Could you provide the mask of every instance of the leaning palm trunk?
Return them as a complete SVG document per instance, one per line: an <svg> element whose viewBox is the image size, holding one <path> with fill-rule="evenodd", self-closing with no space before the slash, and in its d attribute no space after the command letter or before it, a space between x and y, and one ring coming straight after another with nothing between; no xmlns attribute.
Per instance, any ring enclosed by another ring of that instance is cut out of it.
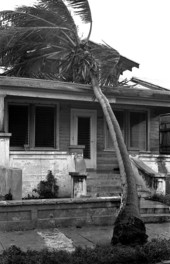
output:
<svg viewBox="0 0 170 264"><path fill-rule="evenodd" d="M122 236L119 236L120 230L125 237L126 231L122 230L122 223L139 223L139 228L137 228L137 235L139 234L138 230L142 230L143 237L140 238L140 242L145 240L145 230L140 219L135 181L128 155L121 133L120 129L107 98L103 94L99 86L97 76L100 72L102 84L108 85L117 81L117 72L119 72L119 67L116 68L120 58L119 53L107 45L100 45L89 41L92 28L92 17L88 0L66 0L67 4L62 0L58 1L40 0L38 5L31 7L23 7L19 8L15 11L6 11L0 12L0 17L3 17L0 21L0 58L3 62L6 68L5 75L14 76L44 78L50 79L54 78L60 81L70 81L78 83L90 83L92 80L93 89L96 97L102 107L115 149L119 165L121 178L123 185L126 186L126 178L128 188L124 188L123 195L124 196L123 207L119 214L115 227L112 242L123 241ZM71 13L68 9L69 4L84 23L90 24L90 29L86 39L81 40L78 36L77 28ZM4 28L3 24L7 22L11 22ZM129 228L127 232L129 238ZM49 62L51 64L49 71Z"/></svg>
<svg viewBox="0 0 170 264"><path fill-rule="evenodd" d="M122 135L119 125L117 121L110 105L107 99L100 89L96 76L92 76L92 82L94 93L102 108L110 131L113 142L116 147L115 151L120 160L119 164L121 165L120 169L121 179L123 179L125 184L127 180L127 192L126 189L126 184L124 185L123 198L123 205L115 222L114 230L112 240L112 244L120 243L124 244L139 243L137 244L146 242L147 238L145 226L143 222L140 217L138 202L138 197L136 188L136 184L133 171L129 157ZM123 162L123 170L122 167L122 160ZM125 182L124 177L127 177ZM117 150L117 145L118 147L118 153Z"/></svg>

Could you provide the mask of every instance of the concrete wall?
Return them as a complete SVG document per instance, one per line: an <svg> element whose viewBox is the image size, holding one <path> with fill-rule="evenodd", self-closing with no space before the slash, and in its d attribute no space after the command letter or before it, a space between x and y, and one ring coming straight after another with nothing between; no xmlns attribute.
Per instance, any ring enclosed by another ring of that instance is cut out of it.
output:
<svg viewBox="0 0 170 264"><path fill-rule="evenodd" d="M22 169L22 184L23 182L22 191L22 197L26 197L28 194L32 194L32 190L37 187L37 185L40 181L45 179L47 174L47 170L51 170L53 174L57 179L57 183L59 186L59 197L71 197L71 178L68 173L75 170L74 166L73 157L63 152L55 152L47 151L49 152L31 151L14 151L10 153L10 166L15 167Z"/></svg>
<svg viewBox="0 0 170 264"><path fill-rule="evenodd" d="M4 202L0 202L0 230L4 230L8 231L13 230L27 230L37 228L54 228L60 226L80 226L92 224L93 225L113 225L117 215L116 214L118 209L120 205L120 198L97 198L93 199L92 198L88 199L71 199L29 200L15 202L15 201Z"/></svg>

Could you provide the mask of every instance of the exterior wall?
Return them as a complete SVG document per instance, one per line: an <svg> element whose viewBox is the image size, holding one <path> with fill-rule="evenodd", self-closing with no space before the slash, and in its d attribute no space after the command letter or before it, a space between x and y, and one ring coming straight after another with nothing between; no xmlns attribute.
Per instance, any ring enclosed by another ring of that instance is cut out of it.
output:
<svg viewBox="0 0 170 264"><path fill-rule="evenodd" d="M36 188L38 183L45 178L48 170L52 170L53 174L54 174L58 181L59 187L59 197L70 197L71 193L70 187L71 185L71 178L69 175L69 171L74 171L70 168L72 162L71 157L67 154L69 149L70 141L70 122L71 110L72 108L83 109L92 109L97 110L97 170L107 170L113 171L113 169L118 169L118 165L115 153L114 151L107 151L105 148L105 142L104 119L102 111L100 107L97 103L86 102L68 101L59 101L59 149L52 151L10 151L10 166L17 167L23 169L23 197L32 191L32 189ZM144 107L136 107L139 111L141 109L149 110L150 116L149 120L150 122L148 134L150 149L146 152L150 151L153 153L159 153L159 115L168 112L168 108ZM135 107L129 105L114 105L112 106L116 109L135 109ZM139 154L139 151L134 151L133 154Z"/></svg>

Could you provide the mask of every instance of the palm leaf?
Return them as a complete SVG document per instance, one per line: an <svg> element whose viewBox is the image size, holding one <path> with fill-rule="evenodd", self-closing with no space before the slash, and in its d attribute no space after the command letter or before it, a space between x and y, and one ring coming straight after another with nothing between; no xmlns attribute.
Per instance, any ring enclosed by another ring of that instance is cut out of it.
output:
<svg viewBox="0 0 170 264"><path fill-rule="evenodd" d="M88 0L66 0L71 8L73 8L73 9L75 13L76 14L80 16L82 20L86 23L92 23L92 17L90 8Z"/></svg>
<svg viewBox="0 0 170 264"><path fill-rule="evenodd" d="M100 82L101 86L113 86L116 84L118 77L118 63L120 59L120 54L114 49L108 45L106 44L97 44L91 41L89 41L90 50L94 57L96 61L98 61L99 66L100 70Z"/></svg>

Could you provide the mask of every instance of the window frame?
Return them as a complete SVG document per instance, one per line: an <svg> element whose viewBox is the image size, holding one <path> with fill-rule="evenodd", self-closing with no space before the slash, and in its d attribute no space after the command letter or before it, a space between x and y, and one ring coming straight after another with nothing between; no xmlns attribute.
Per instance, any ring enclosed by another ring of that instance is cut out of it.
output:
<svg viewBox="0 0 170 264"><path fill-rule="evenodd" d="M150 127L149 123L150 117L150 110L148 109L143 108L141 109L133 109L130 108L126 109L115 109L112 111L122 111L124 115L123 120L124 124L123 125L123 133L124 141L127 147L128 151L145 152L149 151L150 147L149 139ZM146 113L146 148L145 150L141 150L138 148L134 148L130 147L130 114L131 112L138 113L136 112ZM107 148L107 134L108 136L107 128L107 124L105 118L104 119L104 151L114 151L114 148Z"/></svg>
<svg viewBox="0 0 170 264"><path fill-rule="evenodd" d="M148 151L148 143L149 139L148 134L148 123L149 125L148 118L148 110L140 109L142 110L135 109L137 110L131 110L131 109L127 111L127 138L126 143L127 141L127 147L129 151ZM146 115L146 139L145 137L146 141L146 146L145 150L140 150L139 148L131 147L130 144L131 139L130 136L130 113L145 113Z"/></svg>
<svg viewBox="0 0 170 264"><path fill-rule="evenodd" d="M108 132L110 131L107 131L107 125L105 117L104 119L104 143L105 149L103 150L110 151L114 151L114 146L113 148L109 148L107 147L108 143ZM124 109L114 109L114 112L123 112L123 134L122 132L123 136L124 137L126 133L125 132L125 113Z"/></svg>
<svg viewBox="0 0 170 264"><path fill-rule="evenodd" d="M9 113L8 108L9 110L9 105L17 105L15 106L21 105L28 106L28 146L24 147L12 146L10 146L10 150L41 150L59 150L59 103L53 102L44 102L46 101L40 102L35 100L29 101L23 101L25 102L18 101L16 100L15 102L10 100L8 100L6 106L6 118L5 129L8 133L9 127L8 128L9 122ZM35 115L36 111L35 111L37 106L41 107L50 107L54 108L54 147L35 147Z"/></svg>

